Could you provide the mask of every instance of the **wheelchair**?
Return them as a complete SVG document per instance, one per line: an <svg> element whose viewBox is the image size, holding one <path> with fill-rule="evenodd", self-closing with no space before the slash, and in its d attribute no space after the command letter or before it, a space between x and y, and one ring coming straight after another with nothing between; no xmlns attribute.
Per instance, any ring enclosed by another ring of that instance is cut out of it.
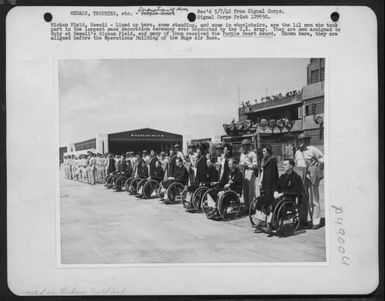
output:
<svg viewBox="0 0 385 301"><path fill-rule="evenodd" d="M139 182L143 180L143 178L141 177L135 177L129 182L127 192L132 195L136 195L137 193L137 189ZM126 182L127 184L127 181Z"/></svg>
<svg viewBox="0 0 385 301"><path fill-rule="evenodd" d="M127 182L127 178L126 176L122 176L120 180L122 184L121 183L120 188L122 191L125 190L126 187L125 184ZM117 178L115 181L112 181L112 187L115 191L116 190L118 189L117 184L117 180L116 182Z"/></svg>
<svg viewBox="0 0 385 301"><path fill-rule="evenodd" d="M128 193L129 189L129 186L131 182L135 177L131 176L132 177L127 178L124 184L124 189L121 189L127 191Z"/></svg>
<svg viewBox="0 0 385 301"><path fill-rule="evenodd" d="M109 174L105 176L103 182L104 182L104 186L108 189L111 189L113 186L112 177L116 175L114 172L113 174Z"/></svg>
<svg viewBox="0 0 385 301"><path fill-rule="evenodd" d="M161 183L154 179L144 179L140 181L139 181L136 188L136 194L135 196L139 198L148 199L153 198L160 197Z"/></svg>
<svg viewBox="0 0 385 301"><path fill-rule="evenodd" d="M165 192L165 201L171 203L171 204L182 203L182 204L185 202L187 193L187 187L181 183L177 182L172 182L167 188Z"/></svg>
<svg viewBox="0 0 385 301"><path fill-rule="evenodd" d="M272 215L271 222L272 230L281 235L282 236L288 236L294 234L297 230L300 224L300 215L299 211L298 198L303 194L291 193L285 193L282 197L276 200L272 204L266 205L261 207L260 205L261 204L268 204L268 202L263 195L257 198L251 203L249 211L249 215L250 221L252 225L256 225L258 221L256 220L262 220L256 218L257 212L262 211L262 216L267 214L269 211ZM271 207L270 211L268 207ZM260 208L261 210L257 209Z"/></svg>
<svg viewBox="0 0 385 301"><path fill-rule="evenodd" d="M198 186L200 187L196 188L189 199L185 198L182 198L182 203L185 209L186 208L187 208L190 203L197 212L202 212L202 205L201 207L202 198L205 192L210 189L209 187L205 186ZM187 192L186 190L185 194Z"/></svg>
<svg viewBox="0 0 385 301"><path fill-rule="evenodd" d="M207 189L203 194L201 200L201 207L202 211L206 214L207 218L217 220L223 220L225 221L233 219L237 217L240 211L241 207L241 196L231 189L227 190L222 190L218 192L218 189Z"/></svg>
<svg viewBox="0 0 385 301"><path fill-rule="evenodd" d="M143 198L147 199L156 198L160 197L160 191L162 187L161 183L153 179L149 179L151 180L147 180L144 185L142 190Z"/></svg>

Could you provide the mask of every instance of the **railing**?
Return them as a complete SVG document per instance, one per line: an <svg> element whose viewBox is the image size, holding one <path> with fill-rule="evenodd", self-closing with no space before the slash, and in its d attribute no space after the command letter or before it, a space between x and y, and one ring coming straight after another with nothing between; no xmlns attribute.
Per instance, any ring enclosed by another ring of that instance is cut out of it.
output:
<svg viewBox="0 0 385 301"><path fill-rule="evenodd" d="M241 107L239 109L239 113L241 114L245 114L255 112L262 109L278 106L289 104L293 104L298 103L302 100L301 99L298 94L294 96L290 97L285 97L281 99L272 100L261 103L258 103L247 106Z"/></svg>

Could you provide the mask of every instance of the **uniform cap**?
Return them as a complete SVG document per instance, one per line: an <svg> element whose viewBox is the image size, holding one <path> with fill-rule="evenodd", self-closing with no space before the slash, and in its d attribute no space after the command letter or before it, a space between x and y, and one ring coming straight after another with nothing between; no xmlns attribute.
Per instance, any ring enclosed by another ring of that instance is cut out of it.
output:
<svg viewBox="0 0 385 301"><path fill-rule="evenodd" d="M241 144L244 145L250 145L251 143L249 139L245 139L243 140L242 140Z"/></svg>

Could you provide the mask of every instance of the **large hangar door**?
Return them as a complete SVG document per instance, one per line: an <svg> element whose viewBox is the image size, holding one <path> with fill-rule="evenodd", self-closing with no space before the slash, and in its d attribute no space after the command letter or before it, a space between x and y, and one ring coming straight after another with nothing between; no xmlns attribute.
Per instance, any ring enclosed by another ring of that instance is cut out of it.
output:
<svg viewBox="0 0 385 301"><path fill-rule="evenodd" d="M182 145L182 140L178 141L126 141L118 140L120 141L112 140L109 143L109 152L116 154L120 154L125 153L128 151L141 152L144 150L150 151L151 148L157 153L164 151L168 153L169 148L177 144Z"/></svg>
<svg viewBox="0 0 385 301"><path fill-rule="evenodd" d="M176 144L180 144L182 146L183 139L182 135L165 132L148 128L130 131L111 134L108 135L109 149L110 152L116 154L126 153L128 151L140 152L144 150L148 151L151 149L158 153L162 151L168 151L169 148Z"/></svg>

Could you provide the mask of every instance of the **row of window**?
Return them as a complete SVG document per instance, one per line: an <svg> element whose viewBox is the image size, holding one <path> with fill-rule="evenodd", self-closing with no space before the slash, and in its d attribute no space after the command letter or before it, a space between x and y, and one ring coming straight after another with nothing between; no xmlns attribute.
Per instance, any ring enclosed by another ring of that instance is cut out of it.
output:
<svg viewBox="0 0 385 301"><path fill-rule="evenodd" d="M321 69L318 69L311 71L311 76L310 83L315 83L320 81L324 81L325 77L325 69L323 68L319 68Z"/></svg>

